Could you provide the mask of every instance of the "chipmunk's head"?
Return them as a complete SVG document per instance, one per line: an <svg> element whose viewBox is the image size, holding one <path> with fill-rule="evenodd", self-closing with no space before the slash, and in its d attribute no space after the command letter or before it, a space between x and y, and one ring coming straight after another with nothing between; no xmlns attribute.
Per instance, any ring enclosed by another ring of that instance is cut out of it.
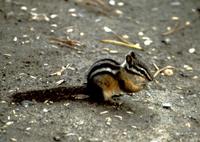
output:
<svg viewBox="0 0 200 142"><path fill-rule="evenodd" d="M147 80L152 81L153 79L153 77L148 68L143 62L139 60L133 51L130 52L130 53L126 55L126 63L125 68L126 68L128 72L139 75L140 76L145 77Z"/></svg>

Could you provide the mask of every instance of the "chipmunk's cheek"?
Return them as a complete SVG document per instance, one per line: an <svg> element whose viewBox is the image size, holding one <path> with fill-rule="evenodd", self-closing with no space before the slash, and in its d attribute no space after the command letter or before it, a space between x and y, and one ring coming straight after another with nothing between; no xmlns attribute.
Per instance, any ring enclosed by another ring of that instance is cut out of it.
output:
<svg viewBox="0 0 200 142"><path fill-rule="evenodd" d="M136 77L135 78L136 83L141 84L148 82L147 81L144 77L138 76Z"/></svg>

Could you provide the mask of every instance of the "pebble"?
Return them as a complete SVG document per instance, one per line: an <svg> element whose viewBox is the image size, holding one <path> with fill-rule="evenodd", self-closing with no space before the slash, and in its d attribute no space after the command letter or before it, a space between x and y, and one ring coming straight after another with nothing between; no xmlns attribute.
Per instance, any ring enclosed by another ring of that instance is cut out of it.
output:
<svg viewBox="0 0 200 142"><path fill-rule="evenodd" d="M122 11L117 9L116 11L115 9L116 14L122 15L124 13Z"/></svg>
<svg viewBox="0 0 200 142"><path fill-rule="evenodd" d="M195 48L191 48L187 51L192 54L193 52L194 54L196 49Z"/></svg>
<svg viewBox="0 0 200 142"><path fill-rule="evenodd" d="M122 35L123 38L125 39L129 39L129 36L125 34L126 35Z"/></svg>
<svg viewBox="0 0 200 142"><path fill-rule="evenodd" d="M27 7L26 6L22 6L20 9L24 11L27 11Z"/></svg>
<svg viewBox="0 0 200 142"><path fill-rule="evenodd" d="M144 33L142 32L138 32L139 37L140 36L144 36Z"/></svg>
<svg viewBox="0 0 200 142"><path fill-rule="evenodd" d="M184 68L189 71L192 71L194 69L192 67L188 65L184 65Z"/></svg>
<svg viewBox="0 0 200 142"><path fill-rule="evenodd" d="M111 117L106 117L106 124L110 126L112 121Z"/></svg>
<svg viewBox="0 0 200 142"><path fill-rule="evenodd" d="M173 74L173 70L171 69L166 69L163 71L164 75L168 76L172 76Z"/></svg>
<svg viewBox="0 0 200 142"><path fill-rule="evenodd" d="M110 111L102 111L104 112L100 112L100 115L106 114Z"/></svg>
<svg viewBox="0 0 200 142"><path fill-rule="evenodd" d="M151 45L151 44L153 41L149 39L147 39L144 41L144 45L148 46Z"/></svg>
<svg viewBox="0 0 200 142"><path fill-rule="evenodd" d="M35 103L32 103L34 102L27 100L25 100L21 102L21 105L26 108L27 108Z"/></svg>
<svg viewBox="0 0 200 142"><path fill-rule="evenodd" d="M117 5L120 6L124 6L124 3L122 2L118 2Z"/></svg>
<svg viewBox="0 0 200 142"><path fill-rule="evenodd" d="M164 38L166 39L162 40L163 43L167 45L171 42L171 39L169 38Z"/></svg>
<svg viewBox="0 0 200 142"><path fill-rule="evenodd" d="M50 17L52 19L56 18L57 17L59 16L56 14L51 14Z"/></svg>
<svg viewBox="0 0 200 142"><path fill-rule="evenodd" d="M182 4L178 1L173 1L175 2L171 2L171 5L174 6L180 6Z"/></svg>
<svg viewBox="0 0 200 142"><path fill-rule="evenodd" d="M72 18L73 17L77 17L78 15L75 13L71 13Z"/></svg>
<svg viewBox="0 0 200 142"><path fill-rule="evenodd" d="M65 81L66 80L62 79L58 81L57 80L56 85L59 85L65 82Z"/></svg>
<svg viewBox="0 0 200 142"><path fill-rule="evenodd" d="M113 6L116 4L115 0L109 0L109 4Z"/></svg>
<svg viewBox="0 0 200 142"><path fill-rule="evenodd" d="M118 115L114 115L114 117L119 118L117 119L122 120L123 118L123 117Z"/></svg>
<svg viewBox="0 0 200 142"><path fill-rule="evenodd" d="M179 17L174 16L170 18L173 20L179 20Z"/></svg>
<svg viewBox="0 0 200 142"><path fill-rule="evenodd" d="M187 26L191 25L190 21L186 21L185 24Z"/></svg>
<svg viewBox="0 0 200 142"><path fill-rule="evenodd" d="M56 24L51 24L51 27L58 27L58 25Z"/></svg>
<svg viewBox="0 0 200 142"><path fill-rule="evenodd" d="M198 76L193 76L192 78L194 79L198 79Z"/></svg>
<svg viewBox="0 0 200 142"><path fill-rule="evenodd" d="M61 141L61 137L59 136L54 136L53 139L55 141Z"/></svg>
<svg viewBox="0 0 200 142"><path fill-rule="evenodd" d="M110 50L109 53L114 54L120 53L116 50Z"/></svg>
<svg viewBox="0 0 200 142"><path fill-rule="evenodd" d="M162 103L162 107L166 109L171 109L172 105L171 103L167 102L166 103Z"/></svg>
<svg viewBox="0 0 200 142"><path fill-rule="evenodd" d="M76 12L76 9L75 8L71 8L67 11L71 13L73 12Z"/></svg>
<svg viewBox="0 0 200 142"><path fill-rule="evenodd" d="M10 141L15 142L17 142L17 139L15 138L10 138Z"/></svg>
<svg viewBox="0 0 200 142"><path fill-rule="evenodd" d="M18 40L17 37L14 37L13 40L14 41L16 42Z"/></svg>
<svg viewBox="0 0 200 142"><path fill-rule="evenodd" d="M43 112L47 113L45 112L48 112L48 109L44 108L43 111Z"/></svg>
<svg viewBox="0 0 200 142"><path fill-rule="evenodd" d="M31 11L36 11L38 9L36 8L32 8Z"/></svg>
<svg viewBox="0 0 200 142"><path fill-rule="evenodd" d="M85 35L82 31L80 34L80 36L84 36Z"/></svg>
<svg viewBox="0 0 200 142"><path fill-rule="evenodd" d="M13 124L15 122L11 121L9 121L5 124L8 126Z"/></svg>
<svg viewBox="0 0 200 142"><path fill-rule="evenodd" d="M67 29L67 33L70 33L74 31L74 29L70 28L71 29Z"/></svg>
<svg viewBox="0 0 200 142"><path fill-rule="evenodd" d="M112 32L112 31L109 27L105 26L103 28L105 32Z"/></svg>

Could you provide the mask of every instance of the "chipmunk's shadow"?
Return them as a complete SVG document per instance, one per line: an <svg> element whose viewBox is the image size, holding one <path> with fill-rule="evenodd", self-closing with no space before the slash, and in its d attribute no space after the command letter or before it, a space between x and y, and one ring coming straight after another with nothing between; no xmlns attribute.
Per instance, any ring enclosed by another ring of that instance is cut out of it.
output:
<svg viewBox="0 0 200 142"><path fill-rule="evenodd" d="M123 116L123 120L124 118L126 123L123 122L119 124L123 126L123 127L127 125L132 124L136 126L138 125L141 128L147 128L151 125L155 125L159 120L160 119L157 113L149 109L148 110L148 105L143 103L144 102L136 102L130 99L130 96L128 96L120 97L120 101L124 101L123 102L120 106L100 101L101 102L98 102L88 97L86 98L77 98L78 95L73 96L67 94L62 91L62 88L57 89L53 88L55 89L50 89L38 90L22 92L16 93L11 96L11 100L17 104L23 105L28 103L26 102L35 100L34 101L39 103L40 102L42 103L46 101L51 102L49 101L56 102L73 101L80 102L78 103L85 102L89 104L85 106L88 107L94 107L97 112L99 111L103 111L108 110L110 115L118 117Z"/></svg>
<svg viewBox="0 0 200 142"><path fill-rule="evenodd" d="M68 100L73 101L82 102L86 102L90 104L94 104L106 107L108 109L116 108L119 110L129 111L133 111L133 108L135 109L137 106L128 100L130 99L123 100L123 102L121 105L117 104L118 103L121 102L121 98L117 97L117 98L116 104L111 103L103 101L101 100L103 99L93 98L92 98L86 95L77 94L73 95L69 95L69 93L65 93L68 91L68 88L64 87L59 87L55 88L51 88L39 90L34 90L21 92L17 92L15 93L10 97L11 101L17 104L23 104L24 101L32 101L40 103L48 102L52 101L53 102L63 102ZM124 96L123 98L125 98ZM134 107L132 106L134 105Z"/></svg>
<svg viewBox="0 0 200 142"><path fill-rule="evenodd" d="M39 90L41 89L28 91L21 92L17 92L12 95L11 94L10 100L11 98L11 102L13 102L17 104L21 104L25 101L32 101L42 103L47 101L50 102L50 101L55 102L61 102L69 100L74 101L82 102L82 101L90 103L96 103L97 105L112 106L118 107L119 105L116 103L116 104L103 101L102 102L102 98L92 98L87 95L80 94L70 95L69 91L68 93L68 88L70 87L59 87L55 88L51 88L45 89ZM119 99L116 102L120 102ZM117 100L117 97L116 98Z"/></svg>

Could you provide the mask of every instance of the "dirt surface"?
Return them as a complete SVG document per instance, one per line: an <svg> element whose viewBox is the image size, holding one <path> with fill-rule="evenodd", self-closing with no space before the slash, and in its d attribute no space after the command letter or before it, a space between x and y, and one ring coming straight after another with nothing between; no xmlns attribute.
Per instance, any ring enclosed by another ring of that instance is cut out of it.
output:
<svg viewBox="0 0 200 142"><path fill-rule="evenodd" d="M132 141L163 142L168 141L173 142L195 142L200 141L200 85L200 52L199 48L200 44L200 20L199 16L200 0L181 0L177 1L169 0L161 1L163 0L134 0L124 1L124 6L118 6L118 0L114 6L109 6L109 10L105 9L88 7L82 3L77 4L71 0L66 1L62 0L47 0L43 1L35 0L22 0L18 1L8 0L0 0L0 74L1 78L0 87L0 141L38 142L61 141L88 141L93 142ZM115 32L120 35L128 35L131 42L139 43L143 47L144 51L135 50L139 57L147 63L151 69L152 73L155 72L154 63L161 68L170 65L175 67L173 76L164 76L159 74L153 82L149 83L148 88L138 93L131 97L127 95L121 97L123 104L119 107L82 100L65 100L58 102L52 102L40 103L28 101L24 101L19 105L12 103L9 98L15 91L25 91L35 89L40 89L57 86L56 82L62 79L65 81L62 85L79 85L86 82L85 77L89 67L95 60L107 57L122 62L125 54L132 50L131 48L101 43L99 39L116 39L112 34L105 32L104 27L109 27ZM49 37L68 37L71 39L80 41L83 45L77 48L78 50L49 43ZM185 27L168 35L163 36L162 33L166 32L168 27L174 28L176 25ZM61 69L62 66L68 66L61 76L51 76L49 75ZM47 17L41 17L41 19L34 19L34 13L44 13ZM124 14L112 14L115 9L121 10ZM171 20L175 19L179 16L179 20ZM186 22L190 26L184 26Z"/></svg>

